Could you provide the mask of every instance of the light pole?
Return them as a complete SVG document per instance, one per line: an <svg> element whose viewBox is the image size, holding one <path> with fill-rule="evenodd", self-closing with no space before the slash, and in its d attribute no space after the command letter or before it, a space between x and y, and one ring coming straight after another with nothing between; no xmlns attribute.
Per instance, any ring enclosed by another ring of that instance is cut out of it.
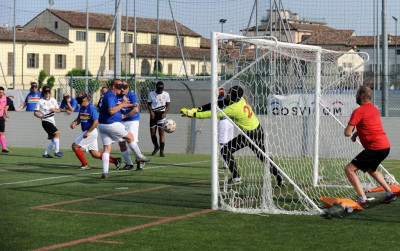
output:
<svg viewBox="0 0 400 251"><path fill-rule="evenodd" d="M394 18L395 24L395 71L397 75L397 27L398 19L396 17L392 16L393 20Z"/></svg>
<svg viewBox="0 0 400 251"><path fill-rule="evenodd" d="M225 22L226 24L227 19L220 19L219 21L221 24L221 33L223 33L223 27Z"/></svg>

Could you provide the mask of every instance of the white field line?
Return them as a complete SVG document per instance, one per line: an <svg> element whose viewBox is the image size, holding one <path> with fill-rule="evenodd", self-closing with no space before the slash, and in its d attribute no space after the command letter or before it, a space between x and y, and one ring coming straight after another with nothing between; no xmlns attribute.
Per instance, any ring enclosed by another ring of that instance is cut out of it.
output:
<svg viewBox="0 0 400 251"><path fill-rule="evenodd" d="M38 181L51 180L66 178L75 177L81 177L85 176L98 175L102 174L102 172L98 172L94 173L90 173L71 175L67 175L50 177L37 179L28 180L15 182L5 183L0 183L0 186L7 185L11 185L27 183L36 182ZM208 159L207 161L191 162L175 164L171 164L162 166L159 166L145 167L144 171L148 169L152 169L168 167L175 166L179 166L191 164L197 164L210 162ZM132 170L118 170L113 171L109 171L109 173L111 173L132 172ZM77 172L81 172L83 171L77 170Z"/></svg>

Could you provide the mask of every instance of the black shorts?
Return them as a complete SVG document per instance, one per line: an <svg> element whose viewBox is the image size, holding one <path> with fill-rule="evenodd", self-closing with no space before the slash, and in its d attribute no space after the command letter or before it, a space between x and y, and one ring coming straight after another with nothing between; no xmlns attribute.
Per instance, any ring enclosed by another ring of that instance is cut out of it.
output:
<svg viewBox="0 0 400 251"><path fill-rule="evenodd" d="M50 122L46 121L42 121L42 126L48 135L48 139L53 139L54 137L54 135L57 131L58 133L58 130L54 124Z"/></svg>
<svg viewBox="0 0 400 251"><path fill-rule="evenodd" d="M376 150L366 149L364 150L355 157L351 162L356 167L364 172L366 172L370 170L375 172L377 168L385 158L389 155L390 149L391 148L386 148L388 149Z"/></svg>
<svg viewBox="0 0 400 251"><path fill-rule="evenodd" d="M0 117L0 132L5 132L5 121L4 117Z"/></svg>
<svg viewBox="0 0 400 251"><path fill-rule="evenodd" d="M164 112L165 111L156 111L158 112L154 112L155 116L152 120L150 117L150 128L151 128L157 125L160 126L161 126L162 122L161 120L163 120L162 116Z"/></svg>

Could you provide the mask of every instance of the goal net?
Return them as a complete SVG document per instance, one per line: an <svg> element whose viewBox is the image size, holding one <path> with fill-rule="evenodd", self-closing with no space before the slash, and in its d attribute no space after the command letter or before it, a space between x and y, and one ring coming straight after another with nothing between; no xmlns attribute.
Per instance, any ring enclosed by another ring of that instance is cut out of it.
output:
<svg viewBox="0 0 400 251"><path fill-rule="evenodd" d="M350 138L344 137L344 129L348 122L352 112L356 108L355 95L358 89L363 83L364 64L368 59L368 54L328 50L319 47L279 42L271 37L245 37L213 32L212 45L212 89L213 136L213 169L212 189L213 197L212 208L247 213L321 214L325 205L320 201L319 197L337 197L357 200L357 195L345 175L344 168L363 148L359 142L352 142ZM251 139L248 133L233 123L236 118L225 118L234 125L234 136L240 135L250 143L233 154L237 170L241 178L240 182L229 184L233 174L228 167L230 163L222 161L217 138L217 113L226 114L216 106L217 89L222 87L227 93L232 86L241 86L244 91L243 98L253 110L248 115L257 117L263 130L265 140L261 143ZM367 190L380 185L360 170L358 174L363 186ZM280 184L276 174L272 173L278 170L285 183ZM379 170L385 175L387 171L381 166ZM219 78L229 80L220 82ZM262 146L266 149L260 152Z"/></svg>

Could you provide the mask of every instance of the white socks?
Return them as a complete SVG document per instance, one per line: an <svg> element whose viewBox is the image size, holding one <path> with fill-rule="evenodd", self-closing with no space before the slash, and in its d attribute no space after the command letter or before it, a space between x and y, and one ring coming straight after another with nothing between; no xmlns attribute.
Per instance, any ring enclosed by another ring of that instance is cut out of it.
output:
<svg viewBox="0 0 400 251"><path fill-rule="evenodd" d="M58 153L59 151L59 138L54 138L53 141L55 145L55 153Z"/></svg>
<svg viewBox="0 0 400 251"><path fill-rule="evenodd" d="M50 141L44 153L45 155L49 154L52 150L54 146L54 142L52 141Z"/></svg>
<svg viewBox="0 0 400 251"><path fill-rule="evenodd" d="M144 157L139 148L138 144L135 142L130 142L132 143L128 143L129 148L132 150L133 155L137 158L142 158Z"/></svg>
<svg viewBox="0 0 400 251"><path fill-rule="evenodd" d="M121 153L127 165L133 165L133 163L130 157L130 152L128 148L126 151L122 152Z"/></svg>
<svg viewBox="0 0 400 251"><path fill-rule="evenodd" d="M109 162L110 154L105 152L103 152L102 159L103 174L108 174L109 168Z"/></svg>

